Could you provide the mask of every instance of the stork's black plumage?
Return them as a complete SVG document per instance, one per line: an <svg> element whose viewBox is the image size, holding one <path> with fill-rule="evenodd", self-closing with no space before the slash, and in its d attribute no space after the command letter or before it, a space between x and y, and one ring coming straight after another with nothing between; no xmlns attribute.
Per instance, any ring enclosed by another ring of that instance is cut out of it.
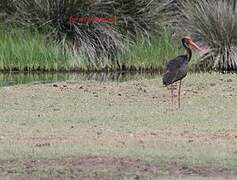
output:
<svg viewBox="0 0 237 180"><path fill-rule="evenodd" d="M174 82L178 81L182 79L187 75L188 65L188 56L186 55L181 55L173 59L167 63L165 72L163 76L163 83L166 87L167 86L174 83Z"/></svg>
<svg viewBox="0 0 237 180"><path fill-rule="evenodd" d="M177 81L180 81L179 90L179 108L180 106L180 94L181 80L187 75L188 69L188 64L192 57L192 51L189 45L196 49L201 50L192 40L190 37L185 37L182 39L182 43L184 47L186 50L187 54L183 55L181 55L169 61L166 66L164 75L163 76L163 84L166 86L171 85ZM171 99L173 105L173 89L171 86Z"/></svg>

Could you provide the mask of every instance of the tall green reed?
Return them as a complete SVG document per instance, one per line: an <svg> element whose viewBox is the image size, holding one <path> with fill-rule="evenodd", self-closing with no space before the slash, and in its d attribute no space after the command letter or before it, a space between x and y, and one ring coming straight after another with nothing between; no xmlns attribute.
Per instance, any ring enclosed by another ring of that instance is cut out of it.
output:
<svg viewBox="0 0 237 180"><path fill-rule="evenodd" d="M17 29L12 30L1 28L0 37L0 70L11 70L9 71L18 70L22 71L24 70L28 71L41 70L57 70L68 69L68 64L66 55L64 54L61 46L50 41L46 43L43 35L39 33L35 32L26 31L20 30L15 30Z"/></svg>
<svg viewBox="0 0 237 180"><path fill-rule="evenodd" d="M181 41L178 40L173 38L170 33L166 32L165 32L160 36L154 36L148 41L145 39L141 38L136 41L137 42L132 45L131 45L127 52L123 54L120 58L121 59L121 63L129 69L139 70L143 71L144 70L161 70L167 62L169 60L184 52L181 42Z"/></svg>

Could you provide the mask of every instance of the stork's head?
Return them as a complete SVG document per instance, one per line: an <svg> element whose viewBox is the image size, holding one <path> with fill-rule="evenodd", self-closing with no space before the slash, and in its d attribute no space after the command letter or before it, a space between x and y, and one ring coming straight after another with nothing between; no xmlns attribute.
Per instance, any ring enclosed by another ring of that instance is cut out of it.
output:
<svg viewBox="0 0 237 180"><path fill-rule="evenodd" d="M189 36L185 36L182 40L183 44L184 44L188 47L190 47L191 45L191 47L200 51L202 51L202 50L197 44L193 42L192 38Z"/></svg>

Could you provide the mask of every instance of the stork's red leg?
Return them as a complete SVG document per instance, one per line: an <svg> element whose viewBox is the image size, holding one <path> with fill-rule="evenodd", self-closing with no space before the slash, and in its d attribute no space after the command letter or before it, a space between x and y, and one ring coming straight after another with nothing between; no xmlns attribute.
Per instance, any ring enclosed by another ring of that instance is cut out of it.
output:
<svg viewBox="0 0 237 180"><path fill-rule="evenodd" d="M171 85L171 112L173 110L174 100L174 96L173 85Z"/></svg>
<svg viewBox="0 0 237 180"><path fill-rule="evenodd" d="M172 110L172 107L171 109L172 105L172 89L170 89L169 103L169 109Z"/></svg>
<svg viewBox="0 0 237 180"><path fill-rule="evenodd" d="M178 94L178 106L180 110L180 101L181 87L181 79L179 83Z"/></svg>

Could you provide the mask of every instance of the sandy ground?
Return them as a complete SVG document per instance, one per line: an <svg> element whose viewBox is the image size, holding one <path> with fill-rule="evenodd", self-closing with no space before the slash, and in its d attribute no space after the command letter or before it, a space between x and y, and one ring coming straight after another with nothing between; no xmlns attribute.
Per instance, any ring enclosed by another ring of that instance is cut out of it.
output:
<svg viewBox="0 0 237 180"><path fill-rule="evenodd" d="M236 179L237 171L237 122L236 118L237 110L237 82L234 74L223 75L215 73L213 74L192 74L185 79L182 91L182 108L170 112L168 106L168 90L162 86L160 78L150 79L131 80L127 82L70 81L50 84L33 84L4 87L0 88L0 110L1 114L0 133L0 178L5 179L158 179L170 179L174 178L189 179Z"/></svg>

